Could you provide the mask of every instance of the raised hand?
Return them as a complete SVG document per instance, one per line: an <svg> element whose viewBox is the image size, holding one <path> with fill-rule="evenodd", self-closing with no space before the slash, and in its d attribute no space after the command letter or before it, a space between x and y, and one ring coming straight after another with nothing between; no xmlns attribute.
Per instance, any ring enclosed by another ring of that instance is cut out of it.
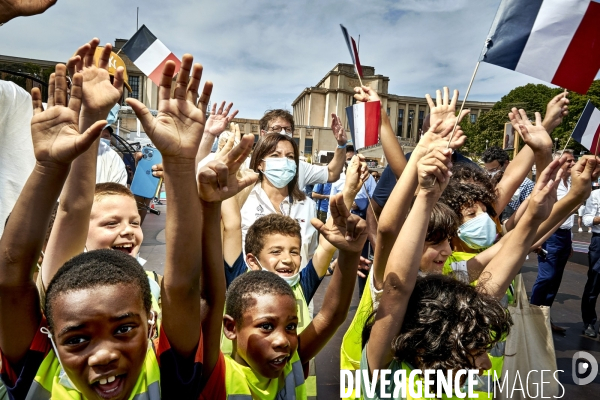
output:
<svg viewBox="0 0 600 400"><path fill-rule="evenodd" d="M204 132L209 134L214 137L218 137L227 127L238 113L238 110L234 110L229 116L229 112L234 104L230 103L225 107L226 102L224 100L217 111L217 104L215 103L212 108L210 115L206 123L206 128L205 126Z"/></svg>
<svg viewBox="0 0 600 400"><path fill-rule="evenodd" d="M565 161L555 160L548 165L548 166L541 174L536 183L535 188L530 197L526 212L535 220L542 221L548 218L557 199L557 189L563 172L560 167Z"/></svg>
<svg viewBox="0 0 600 400"><path fill-rule="evenodd" d="M456 130L452 136L451 135L454 126L450 124L446 126L443 130L438 129L442 122L438 120L435 124L431 125L428 131L424 133L419 141L418 146L422 146L429 151L436 147L441 148L448 148L456 150L463 146L466 140L466 136L460 126L461 125L457 125Z"/></svg>
<svg viewBox="0 0 600 400"><path fill-rule="evenodd" d="M449 87L443 87L443 98L441 90L436 90L436 101L435 105L429 93L425 95L427 101L430 108L430 125L432 128L436 124L438 132L446 130L448 126L454 127L456 120L456 105L459 94L458 90L454 90L452 99L449 100ZM470 113L470 110L463 110L459 118L459 124L464 117Z"/></svg>
<svg viewBox="0 0 600 400"><path fill-rule="evenodd" d="M99 39L95 38L89 42L80 47L72 57L67 61L67 67L70 77L77 73L81 73L83 77L82 116L96 119L100 118L104 119L112 108L118 103L123 93L124 77L124 69L120 66L116 71L113 83L111 83L108 71L109 62L111 55L112 47L109 43L105 45L98 59L98 66L95 65L94 58L99 43Z"/></svg>
<svg viewBox="0 0 600 400"><path fill-rule="evenodd" d="M591 182L596 180L600 174L600 157L588 155L581 157L577 163L571 168L571 186L570 193L579 197L583 201L588 198L591 192Z"/></svg>
<svg viewBox="0 0 600 400"><path fill-rule="evenodd" d="M561 124L564 117L568 115L568 109L569 99L566 97L568 93L565 89L565 92L559 94L552 99L547 105L546 113L543 122L543 124L546 129L548 133L551 133L557 126Z"/></svg>
<svg viewBox="0 0 600 400"><path fill-rule="evenodd" d="M350 194L357 195L361 189L363 185L369 177L369 172L368 168L366 164L365 157L361 154L356 154L351 160L346 170L346 177L343 190L348 192Z"/></svg>
<svg viewBox="0 0 600 400"><path fill-rule="evenodd" d="M51 75L49 85L49 98L47 110L43 111L42 106L41 93L38 88L34 88L31 93L34 111L31 128L35 157L39 163L68 165L78 156L87 150L97 138L106 124L105 120L98 121L82 134L79 133L78 125L82 99L82 88L83 78L81 74L75 74L72 79L71 94L70 99L67 99L66 65L58 64L55 69L55 73Z"/></svg>
<svg viewBox="0 0 600 400"><path fill-rule="evenodd" d="M344 204L343 195L338 193L330 198L330 207L332 218L332 223L323 224L323 222L316 218L311 219L312 225L322 234L327 241L340 250L355 253L361 252L367 237L366 221L356 215L350 213Z"/></svg>
<svg viewBox="0 0 600 400"><path fill-rule="evenodd" d="M49 8L55 4L57 0L0 0L0 23L4 23L16 17L23 16L30 16L40 14L44 12Z"/></svg>
<svg viewBox="0 0 600 400"><path fill-rule="evenodd" d="M163 160L178 159L194 163L200 141L202 137L206 122L205 113L212 89L212 82L206 82L197 105L198 91L203 67L199 64L195 64L192 71L193 56L186 54L182 58L181 68L177 78L176 87L171 98L171 90L172 80L175 69L175 63L171 61L167 62L163 70L159 92L158 116L154 118L146 106L137 100L130 98L126 100L136 114L147 134L163 156Z"/></svg>
<svg viewBox="0 0 600 400"><path fill-rule="evenodd" d="M542 123L540 112L535 113L536 120L535 125L531 123L525 111L526 110L513 108L508 115L513 128L518 132L525 142L534 152L551 150L553 146L552 140Z"/></svg>
<svg viewBox="0 0 600 400"><path fill-rule="evenodd" d="M251 133L243 137L238 145L232 149L224 147L226 151L202 168L198 174L198 189L201 200L208 202L219 202L227 199L237 194L238 192L256 182L258 178L258 174L253 172L250 175L246 174L240 178L237 175L238 170L250 153L254 142L254 137Z"/></svg>
<svg viewBox="0 0 600 400"><path fill-rule="evenodd" d="M366 86L356 87L355 86L354 91L355 92L354 97L358 103L364 102L375 101L380 101L380 98L378 94L375 90L371 88Z"/></svg>
<svg viewBox="0 0 600 400"><path fill-rule="evenodd" d="M333 134L339 146L345 146L347 142L347 138L346 133L344 129L338 116L334 113L332 113L332 123L331 127L333 132Z"/></svg>
<svg viewBox="0 0 600 400"><path fill-rule="evenodd" d="M452 174L450 170L452 166L451 159L452 151L449 149L441 149L437 148L430 151L429 153L419 160L418 167L418 178L420 190L433 195L440 196L447 185Z"/></svg>

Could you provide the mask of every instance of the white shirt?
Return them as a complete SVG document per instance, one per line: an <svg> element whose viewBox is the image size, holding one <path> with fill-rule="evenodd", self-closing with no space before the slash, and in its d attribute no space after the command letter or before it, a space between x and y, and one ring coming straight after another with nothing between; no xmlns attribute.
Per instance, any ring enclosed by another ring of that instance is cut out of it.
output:
<svg viewBox="0 0 600 400"><path fill-rule="evenodd" d="M318 231L314 228L310 222L312 218L316 218L316 211L314 201L307 197L306 200L296 201L291 205L287 196L281 203L279 212L284 215L292 217L300 224L302 240L301 257L302 257L301 268L304 268L315 252L318 245ZM261 187L260 181L258 182L251 191L241 210L242 222L242 243L245 248L245 241L248 229L258 218L269 214L278 213L265 192Z"/></svg>
<svg viewBox="0 0 600 400"><path fill-rule="evenodd" d="M32 171L36 162L34 154L31 132L31 121L33 113L31 96L24 90L12 82L0 80L0 236L2 235L6 218L12 210L25 183Z"/></svg>
<svg viewBox="0 0 600 400"><path fill-rule="evenodd" d="M116 151L115 151L108 145L102 141L100 141L97 158L96 183L101 183L110 182L119 183L126 186L127 184L127 173L125 165L123 161Z"/></svg>
<svg viewBox="0 0 600 400"><path fill-rule="evenodd" d="M329 174L327 166L320 166L308 163L304 161L299 161L298 176L298 186L300 190L303 190L306 185L314 185L320 183L327 183L329 176ZM197 170L198 171L208 163L214 160L215 157L215 153L211 153L199 162ZM250 157L248 157L245 162L245 166L249 168Z"/></svg>
<svg viewBox="0 0 600 400"><path fill-rule="evenodd" d="M592 227L592 232L596 233L600 233L600 225L594 225L593 221L595 217L600 216L600 190L593 190L590 196L587 200L585 204L585 208L583 214L583 224L587 227Z"/></svg>
<svg viewBox="0 0 600 400"><path fill-rule="evenodd" d="M571 185L571 180L569 176L566 186L563 179L560 180L557 190L557 200L561 199L567 194L570 189ZM569 229L569 230L573 227L574 221L574 216L575 215L571 214L560 227L560 229Z"/></svg>

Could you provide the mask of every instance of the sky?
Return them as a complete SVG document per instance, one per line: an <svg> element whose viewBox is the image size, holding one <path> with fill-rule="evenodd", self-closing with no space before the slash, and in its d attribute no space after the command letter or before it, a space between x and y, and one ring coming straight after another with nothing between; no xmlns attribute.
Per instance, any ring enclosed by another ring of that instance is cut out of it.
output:
<svg viewBox="0 0 600 400"><path fill-rule="evenodd" d="M114 43L115 38L129 38L136 32L136 7L139 7L139 25L145 24L178 58L188 52L205 67L203 78L214 82L212 102L233 101L239 117L259 119L267 109L280 108L292 109L291 104L304 88L316 85L336 64L352 62L338 24L343 23L356 40L360 33L360 58L362 65L375 66L375 73L390 77L389 94L422 97L445 85L465 93L500 0L292 0L211 1L119 0L58 0L57 4L42 15L15 19L0 27L0 55L60 61L66 61L80 45L97 36L104 43ZM496 101L515 87L530 83L544 83L534 78L482 62L469 96L469 100Z"/></svg>

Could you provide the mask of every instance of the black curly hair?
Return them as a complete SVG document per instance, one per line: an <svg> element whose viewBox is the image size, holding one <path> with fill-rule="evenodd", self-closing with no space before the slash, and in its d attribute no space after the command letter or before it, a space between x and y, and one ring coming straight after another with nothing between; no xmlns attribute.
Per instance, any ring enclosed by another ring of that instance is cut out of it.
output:
<svg viewBox="0 0 600 400"><path fill-rule="evenodd" d="M496 146L491 146L482 153L481 160L485 163L489 163L497 160L500 166L504 166L509 160L509 156L506 151Z"/></svg>
<svg viewBox="0 0 600 400"><path fill-rule="evenodd" d="M53 304L57 297L68 292L102 286L108 286L124 284L139 288L145 310L149 315L151 307L151 293L148 278L144 270L135 258L122 252L108 249L103 249L86 252L74 257L65 263L58 271L47 288L44 310L51 331L54 327L53 320Z"/></svg>
<svg viewBox="0 0 600 400"><path fill-rule="evenodd" d="M451 275L430 274L418 278L408 304L401 330L391 344L395 359L408 362L414 367L422 370L429 369L443 370L476 369L475 360L476 356L491 348L509 333L512 322L509 312L503 308L497 299L479 291L474 287L457 279ZM371 316L363 332L363 348L369 338L376 311Z"/></svg>
<svg viewBox="0 0 600 400"><path fill-rule="evenodd" d="M277 275L270 271L250 271L234 279L227 291L225 313L234 319L237 325L242 319L244 312L255 304L255 297L268 294L284 296L288 296L295 300L295 297L290 285Z"/></svg>
<svg viewBox="0 0 600 400"><path fill-rule="evenodd" d="M462 217L462 210L466 207L471 207L478 201L484 204L486 208L486 212L492 217L496 216L494 205L496 201L496 195L495 191L487 191L482 185L475 183L463 183L459 181L451 179L448 185L440 197L440 201L447 205L460 217Z"/></svg>
<svg viewBox="0 0 600 400"><path fill-rule="evenodd" d="M480 186L492 196L494 200L492 204L496 202L497 194L494 184L486 171L474 163L466 163L462 162L453 164L451 182L473 183Z"/></svg>

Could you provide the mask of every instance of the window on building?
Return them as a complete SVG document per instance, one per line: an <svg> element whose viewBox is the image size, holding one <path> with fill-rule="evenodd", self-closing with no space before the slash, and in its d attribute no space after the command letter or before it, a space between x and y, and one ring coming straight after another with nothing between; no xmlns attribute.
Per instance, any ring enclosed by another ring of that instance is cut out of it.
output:
<svg viewBox="0 0 600 400"><path fill-rule="evenodd" d="M139 97L139 85L140 87L139 81L140 77L138 76L129 76L129 80L128 82L132 90L129 96L138 100L140 100Z"/></svg>
<svg viewBox="0 0 600 400"><path fill-rule="evenodd" d="M415 111L413 110L409 110L408 121L408 131L406 137L408 138L412 138L413 123L416 121L414 121Z"/></svg>
<svg viewBox="0 0 600 400"><path fill-rule="evenodd" d="M421 130L423 125L424 119L425 111L419 111L418 122L418 130Z"/></svg>
<svg viewBox="0 0 600 400"><path fill-rule="evenodd" d="M470 114L470 121L471 123L475 123L477 119L477 115L475 114Z"/></svg>
<svg viewBox="0 0 600 400"><path fill-rule="evenodd" d="M398 112L398 120L396 136L402 136L403 132L404 111L404 109L399 109Z"/></svg>
<svg viewBox="0 0 600 400"><path fill-rule="evenodd" d="M391 110L389 106L387 109L387 115L389 118Z"/></svg>
<svg viewBox="0 0 600 400"><path fill-rule="evenodd" d="M311 139L305 138L305 140L304 155L307 156L312 155L313 139Z"/></svg>
<svg viewBox="0 0 600 400"><path fill-rule="evenodd" d="M296 143L299 147L299 138L293 138L293 139Z"/></svg>

